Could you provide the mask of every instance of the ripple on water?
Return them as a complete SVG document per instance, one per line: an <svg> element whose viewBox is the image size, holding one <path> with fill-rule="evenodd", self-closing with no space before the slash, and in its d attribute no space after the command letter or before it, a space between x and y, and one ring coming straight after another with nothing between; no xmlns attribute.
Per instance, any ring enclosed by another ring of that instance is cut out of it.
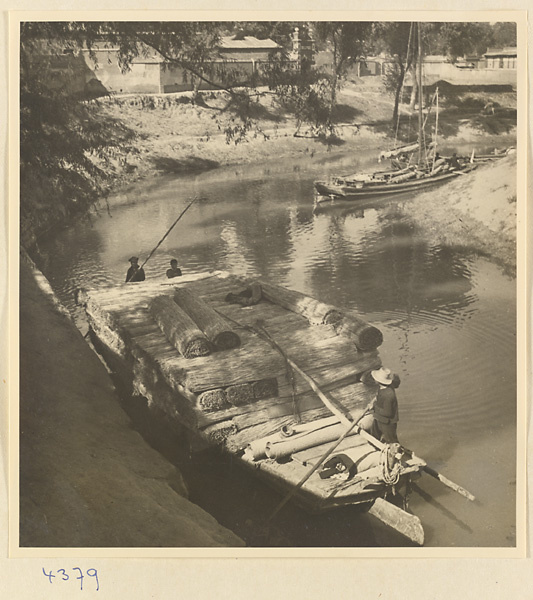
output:
<svg viewBox="0 0 533 600"><path fill-rule="evenodd" d="M224 170L178 180L167 178L161 183L138 190L141 201L117 208L90 223L79 223L43 249L50 259L43 270L64 302L73 309L73 294L78 287L123 283L131 252L145 258L194 193L201 196L157 251L146 268L147 278L163 278L171 258L176 258L185 273L227 270L263 277L356 312L383 330L382 361L400 373L400 436L405 434L410 448L424 443L429 453L460 465L486 459L472 455L477 442L503 426L508 446L513 435L516 410L515 285L487 261L474 258L462 249L428 244L424 233L411 222L409 199L312 214L312 172L280 176L274 168L267 177L262 167L255 170ZM481 500L511 514L515 504L496 488ZM431 539L432 546L446 540L447 520L435 518ZM456 545L472 544L471 535L458 530L453 540ZM465 472L465 486L477 475Z"/></svg>

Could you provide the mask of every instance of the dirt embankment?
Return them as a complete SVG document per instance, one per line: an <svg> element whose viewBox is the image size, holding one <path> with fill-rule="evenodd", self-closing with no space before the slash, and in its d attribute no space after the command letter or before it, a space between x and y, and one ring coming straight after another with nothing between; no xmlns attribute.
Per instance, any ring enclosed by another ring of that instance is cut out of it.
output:
<svg viewBox="0 0 533 600"><path fill-rule="evenodd" d="M327 139L315 137L305 124L299 130L294 115L280 106L271 95L267 94L249 110L253 125L244 138L239 138L237 131L241 122L227 105L227 99L217 92L205 93L205 104L191 104L190 93L151 95L126 95L101 99L95 102L95 109L110 121L123 122L134 132L134 141L129 147L111 148L105 164L100 164L109 174L114 189L155 173L183 173L206 170L232 164L253 164L274 159L311 156L329 153L333 150L360 153L383 144L394 131L391 122L393 111L393 95L385 89L381 78L361 78L346 83L337 96L338 103L332 115L337 137ZM457 141L486 140L488 145L500 146L506 143L501 136L513 138L516 119L516 93L493 94L491 98L497 106L495 114L485 115L481 113L489 95L485 93L465 92L443 100L439 117L439 132L442 137ZM400 106L401 119L396 134L412 139L416 134L416 114L405 105ZM232 129L235 135L229 139L225 132Z"/></svg>
<svg viewBox="0 0 533 600"><path fill-rule="evenodd" d="M466 174L439 188L418 195L413 201L413 219L424 225L424 230L430 232L434 242L466 247L489 257L504 268L509 275L516 275L517 172L517 154L513 153L503 159L480 166L473 172Z"/></svg>
<svg viewBox="0 0 533 600"><path fill-rule="evenodd" d="M24 547L187 547L243 546L242 540L219 524L213 517L187 500L187 489L179 471L145 443L131 427L128 418L121 408L107 372L53 296L43 275L23 261L21 265L20 338L21 377L20 386L20 545Z"/></svg>

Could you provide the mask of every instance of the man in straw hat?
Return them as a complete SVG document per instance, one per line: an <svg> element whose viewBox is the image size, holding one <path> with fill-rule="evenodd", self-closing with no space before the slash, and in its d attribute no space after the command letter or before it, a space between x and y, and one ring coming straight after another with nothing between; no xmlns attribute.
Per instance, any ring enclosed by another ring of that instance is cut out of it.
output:
<svg viewBox="0 0 533 600"><path fill-rule="evenodd" d="M397 424L399 419L398 406L395 389L399 384L399 377L393 374L390 369L381 367L380 369L371 371L371 380L379 385L379 389L376 398L370 406L371 413L369 417L361 420L360 426L367 431L377 439L387 443L398 443L397 432ZM370 381L363 380L364 383L370 383Z"/></svg>
<svg viewBox="0 0 533 600"><path fill-rule="evenodd" d="M139 266L138 261L138 257L132 256L129 260L131 265L127 272L126 279L126 283L131 282L139 282L145 280L145 274L144 269Z"/></svg>

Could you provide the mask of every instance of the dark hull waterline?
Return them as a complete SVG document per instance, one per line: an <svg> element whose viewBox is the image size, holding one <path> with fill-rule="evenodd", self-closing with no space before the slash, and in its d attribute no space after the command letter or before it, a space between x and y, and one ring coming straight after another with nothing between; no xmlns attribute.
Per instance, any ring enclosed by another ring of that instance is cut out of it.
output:
<svg viewBox="0 0 533 600"><path fill-rule="evenodd" d="M417 180L397 183L371 184L358 185L354 182L337 183L324 181L319 181L315 182L315 188L319 195L325 196L317 202L325 202L329 201L333 198L357 199L387 196L407 192L414 191L442 183L474 169L476 165L472 165L465 170L452 172Z"/></svg>

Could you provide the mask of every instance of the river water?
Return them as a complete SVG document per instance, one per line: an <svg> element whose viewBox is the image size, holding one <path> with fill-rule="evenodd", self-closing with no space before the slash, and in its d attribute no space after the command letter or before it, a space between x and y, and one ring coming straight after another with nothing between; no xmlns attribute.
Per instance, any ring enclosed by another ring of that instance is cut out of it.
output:
<svg viewBox="0 0 533 600"><path fill-rule="evenodd" d="M366 203L363 208L342 204L314 213L312 179L371 165L369 160L341 154L246 167L238 166L180 178L164 176L138 184L134 189L109 200L111 207L61 233L43 248L47 261L43 268L54 289L83 326L83 319L73 300L76 288L123 281L131 254L137 254L142 261L193 196L199 198L146 266L147 278L163 278L170 259L176 257L184 273L224 270L260 276L331 303L354 310L383 331L384 342L380 349L383 362L401 376L399 439L438 470L473 493L477 498L473 504L426 475L419 481L410 501L410 509L421 518L426 534L426 546L498 547L515 545L516 439L516 281L469 249L431 245L412 219L410 197ZM263 516L274 508L280 498L235 468L231 462L210 454L180 467L190 474L191 499L208 509L218 520L255 545L318 546L395 546L407 543L369 517L347 510L321 517L309 516L289 507L266 536L260 526ZM174 454L157 430L139 418L138 425L147 439L169 455Z"/></svg>

